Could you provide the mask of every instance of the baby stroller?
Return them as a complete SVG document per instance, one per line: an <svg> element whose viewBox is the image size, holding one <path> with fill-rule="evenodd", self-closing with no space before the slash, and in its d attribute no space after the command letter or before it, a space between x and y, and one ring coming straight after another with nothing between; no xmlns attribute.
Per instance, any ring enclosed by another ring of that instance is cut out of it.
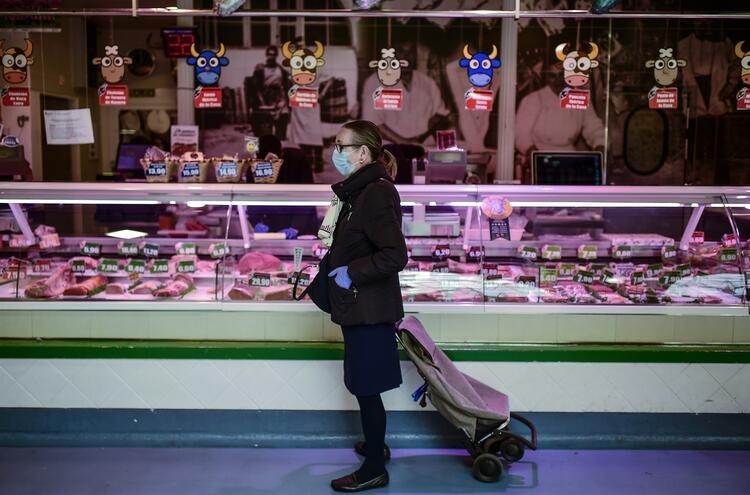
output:
<svg viewBox="0 0 750 495"><path fill-rule="evenodd" d="M498 454L508 463L519 461L523 456L526 448L537 450L537 432L533 424L525 418L509 411L508 396L460 372L454 364L432 340L418 319L410 315L397 325L397 338L426 383L413 394L414 401L419 400L422 407L426 407L426 397L443 417L466 434L465 447L473 459L473 475L478 481L495 482L502 477L505 467ZM511 418L523 424L531 431L531 440L512 432L509 426Z"/></svg>

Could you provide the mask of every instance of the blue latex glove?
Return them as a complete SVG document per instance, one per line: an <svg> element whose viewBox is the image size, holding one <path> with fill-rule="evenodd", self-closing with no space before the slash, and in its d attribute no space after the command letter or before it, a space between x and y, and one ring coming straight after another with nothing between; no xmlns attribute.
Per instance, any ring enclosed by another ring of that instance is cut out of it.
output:
<svg viewBox="0 0 750 495"><path fill-rule="evenodd" d="M351 289L352 281L348 273L348 268L345 266L341 266L331 271L328 275L330 277L335 277L335 281L338 286L345 289Z"/></svg>
<svg viewBox="0 0 750 495"><path fill-rule="evenodd" d="M298 230L291 227L287 227L289 228L282 229L280 232L285 234L286 235L286 239L296 239L298 235L299 231Z"/></svg>
<svg viewBox="0 0 750 495"><path fill-rule="evenodd" d="M254 231L260 233L268 233L270 230L269 226L266 225L261 222L258 222L254 227Z"/></svg>

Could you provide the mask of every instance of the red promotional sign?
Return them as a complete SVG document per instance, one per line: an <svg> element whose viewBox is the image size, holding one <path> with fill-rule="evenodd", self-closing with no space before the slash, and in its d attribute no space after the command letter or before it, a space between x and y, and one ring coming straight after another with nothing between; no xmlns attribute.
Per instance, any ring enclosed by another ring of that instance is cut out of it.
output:
<svg viewBox="0 0 750 495"><path fill-rule="evenodd" d="M318 104L318 88L294 87L289 91L290 101L290 106L298 108L317 108Z"/></svg>
<svg viewBox="0 0 750 495"><path fill-rule="evenodd" d="M471 88L465 92L465 109L469 110L484 111L492 111L494 100L494 93L490 90L486 90Z"/></svg>
<svg viewBox="0 0 750 495"><path fill-rule="evenodd" d="M395 110L400 111L403 107L403 90L398 88L392 89L386 89L380 86L373 94L373 106L375 110Z"/></svg>
<svg viewBox="0 0 750 495"><path fill-rule="evenodd" d="M649 105L650 109L678 109L678 89L675 87L667 87L665 88L652 88L648 95Z"/></svg>
<svg viewBox="0 0 750 495"><path fill-rule="evenodd" d="M200 86L195 89L194 98L194 105L196 109L213 108L222 108L222 95L221 88L217 87L202 87Z"/></svg>
<svg viewBox="0 0 750 495"><path fill-rule="evenodd" d="M565 88L560 94L560 106L562 109L577 110L585 110L589 107L590 94L589 90Z"/></svg>
<svg viewBox="0 0 750 495"><path fill-rule="evenodd" d="M2 96L2 105L6 107L29 107L29 87L6 87L1 89L0 93Z"/></svg>
<svg viewBox="0 0 750 495"><path fill-rule="evenodd" d="M99 104L102 106L127 106L128 102L128 86L124 85L113 85L105 84L100 87L98 92L99 96Z"/></svg>
<svg viewBox="0 0 750 495"><path fill-rule="evenodd" d="M737 94L737 110L750 110L750 90L744 86Z"/></svg>

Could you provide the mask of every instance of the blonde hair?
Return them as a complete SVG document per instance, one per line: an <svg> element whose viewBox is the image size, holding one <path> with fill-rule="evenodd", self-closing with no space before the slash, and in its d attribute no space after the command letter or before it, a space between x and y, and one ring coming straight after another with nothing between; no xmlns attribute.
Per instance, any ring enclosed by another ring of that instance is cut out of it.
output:
<svg viewBox="0 0 750 495"><path fill-rule="evenodd" d="M370 151L373 161L377 161L383 164L388 174L391 178L395 178L397 171L397 163L395 157L387 150L382 146L382 137L376 124L372 122L364 120L356 120L345 123L342 127L351 131L356 142L364 146Z"/></svg>

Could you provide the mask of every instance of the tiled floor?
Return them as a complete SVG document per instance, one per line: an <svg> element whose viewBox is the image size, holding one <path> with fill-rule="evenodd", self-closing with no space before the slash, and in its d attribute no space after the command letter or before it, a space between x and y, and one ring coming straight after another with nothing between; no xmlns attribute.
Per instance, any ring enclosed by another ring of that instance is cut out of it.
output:
<svg viewBox="0 0 750 495"><path fill-rule="evenodd" d="M353 452L341 449L197 449L143 448L0 448L0 495L38 494L105 495L115 494L140 495L194 495L303 494L331 493L328 485L329 479L348 473L360 462ZM466 464L463 451L447 450L403 450L394 450L394 458L389 467L392 481L390 487L370 493L421 494L502 493L572 495L666 494L693 495L729 495L750 493L750 451L540 451L527 454L527 458L511 467L499 484L485 484L474 481Z"/></svg>

